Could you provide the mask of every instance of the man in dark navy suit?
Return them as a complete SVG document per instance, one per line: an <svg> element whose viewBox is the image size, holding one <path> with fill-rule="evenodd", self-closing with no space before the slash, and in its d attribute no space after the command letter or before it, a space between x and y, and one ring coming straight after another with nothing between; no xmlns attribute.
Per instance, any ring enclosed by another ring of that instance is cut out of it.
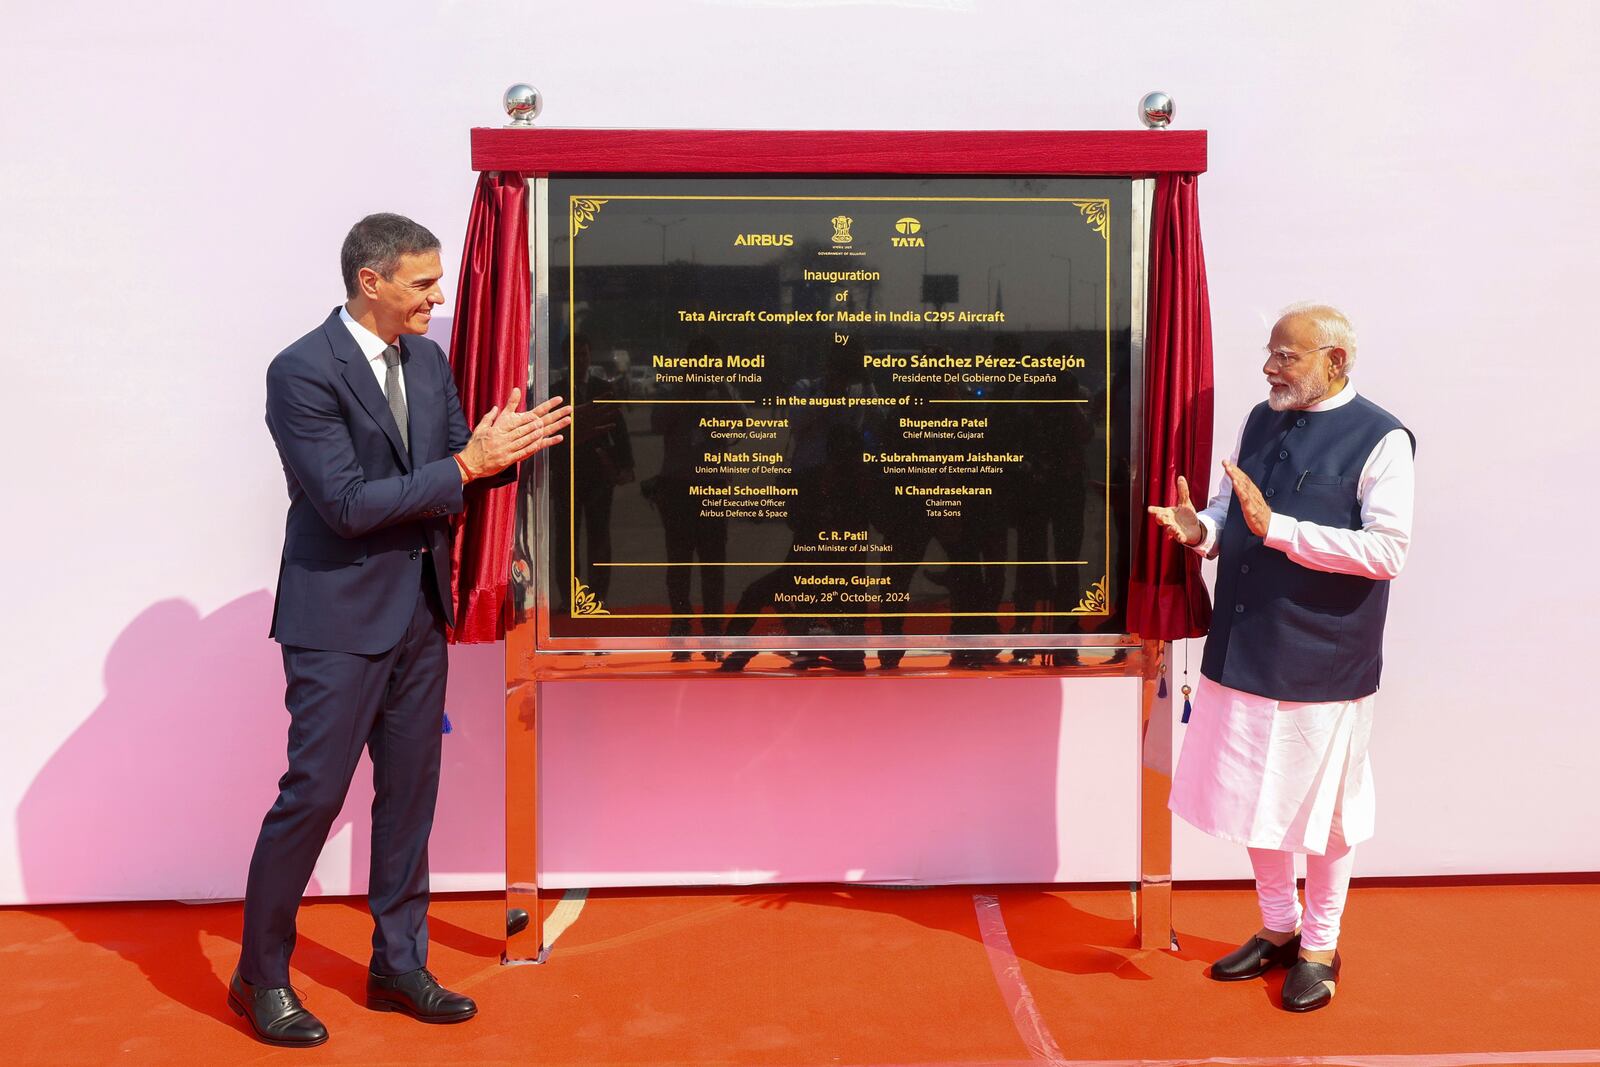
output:
<svg viewBox="0 0 1600 1067"><path fill-rule="evenodd" d="M469 432L444 353L425 335L434 305L442 304L440 244L430 231L399 215L377 214L358 221L344 241L340 260L348 301L271 361L267 376L267 423L283 463L290 499L271 634L283 646L289 726L287 771L261 829L249 870L240 963L230 981L228 1001L264 1042L307 1047L327 1041L327 1030L299 1001L288 980L297 908L333 821L340 810L363 747L371 754L374 788L369 905L375 922L367 1006L438 1023L465 1021L477 1012L471 999L442 988L427 970L428 843L437 795L447 663L445 628L452 624L450 515L461 513L467 483L513 477L515 463L560 441L571 412L556 397L524 413L517 389Z"/></svg>

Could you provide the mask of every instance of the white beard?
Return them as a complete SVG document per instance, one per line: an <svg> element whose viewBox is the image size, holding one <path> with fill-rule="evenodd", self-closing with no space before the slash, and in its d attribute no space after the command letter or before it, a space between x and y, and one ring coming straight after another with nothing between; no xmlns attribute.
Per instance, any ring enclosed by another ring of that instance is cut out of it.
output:
<svg viewBox="0 0 1600 1067"><path fill-rule="evenodd" d="M1297 384L1270 384L1267 401L1270 408L1275 411L1302 409L1311 406L1327 394L1332 381L1325 372L1320 371L1316 374L1307 377Z"/></svg>

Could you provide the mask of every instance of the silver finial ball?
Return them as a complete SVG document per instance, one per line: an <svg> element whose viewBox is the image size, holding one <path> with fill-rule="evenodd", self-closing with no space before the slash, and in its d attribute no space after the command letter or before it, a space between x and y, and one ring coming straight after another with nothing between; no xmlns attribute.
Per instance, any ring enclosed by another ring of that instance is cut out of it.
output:
<svg viewBox="0 0 1600 1067"><path fill-rule="evenodd" d="M1139 104L1139 117L1146 127L1152 129L1160 129L1168 127L1173 119L1175 107L1174 102L1170 95L1160 90L1145 95Z"/></svg>
<svg viewBox="0 0 1600 1067"><path fill-rule="evenodd" d="M503 105L512 126L532 126L534 120L542 110L543 102L542 94L533 86L521 83L508 87L503 96Z"/></svg>

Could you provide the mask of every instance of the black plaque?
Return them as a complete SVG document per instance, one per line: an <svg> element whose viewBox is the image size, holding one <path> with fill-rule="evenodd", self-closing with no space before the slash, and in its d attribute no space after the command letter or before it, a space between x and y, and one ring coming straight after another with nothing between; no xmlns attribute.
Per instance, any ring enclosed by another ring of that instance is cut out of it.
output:
<svg viewBox="0 0 1600 1067"><path fill-rule="evenodd" d="M568 444L549 451L542 536L527 554L538 561L552 647L678 637L713 646L726 637L822 638L844 645L902 640L910 646L985 638L1028 648L1029 637L1122 633L1129 539L1131 190L1128 180L1051 178L880 179L557 176L548 180L548 321L541 320L548 387L578 404Z"/></svg>

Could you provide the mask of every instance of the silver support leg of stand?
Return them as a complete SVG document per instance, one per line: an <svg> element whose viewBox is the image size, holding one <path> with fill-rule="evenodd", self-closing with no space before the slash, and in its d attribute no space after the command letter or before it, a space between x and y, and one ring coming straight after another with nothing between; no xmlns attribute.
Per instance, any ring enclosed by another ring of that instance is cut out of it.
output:
<svg viewBox="0 0 1600 1067"><path fill-rule="evenodd" d="M538 726L539 681L529 679L511 685L507 691L505 744L507 924L503 963L541 963L545 958L543 910L538 883ZM508 635L507 656L520 654L512 635ZM519 924L514 920L519 910L527 919ZM508 671L514 679L518 673Z"/></svg>
<svg viewBox="0 0 1600 1067"><path fill-rule="evenodd" d="M1137 905L1137 924L1141 949L1177 949L1172 923L1172 821L1167 805L1171 785L1172 765L1172 691L1170 680L1162 686L1171 647L1169 642L1145 641L1142 658L1140 742L1139 853L1140 874Z"/></svg>

